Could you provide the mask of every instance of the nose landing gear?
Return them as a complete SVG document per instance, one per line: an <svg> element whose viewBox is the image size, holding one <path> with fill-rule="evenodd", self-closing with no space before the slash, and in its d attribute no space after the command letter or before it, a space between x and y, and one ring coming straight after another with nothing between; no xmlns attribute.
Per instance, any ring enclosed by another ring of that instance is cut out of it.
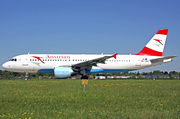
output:
<svg viewBox="0 0 180 119"><path fill-rule="evenodd" d="M25 79L26 80L28 80L29 76L28 72L26 72Z"/></svg>

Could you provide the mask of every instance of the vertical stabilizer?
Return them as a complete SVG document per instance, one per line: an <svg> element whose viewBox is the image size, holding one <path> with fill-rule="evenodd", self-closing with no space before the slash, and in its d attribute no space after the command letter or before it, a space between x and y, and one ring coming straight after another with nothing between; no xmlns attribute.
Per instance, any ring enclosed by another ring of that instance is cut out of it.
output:
<svg viewBox="0 0 180 119"><path fill-rule="evenodd" d="M137 54L135 55L140 55L155 56L162 56L165 44L168 31L168 29L160 29L152 38L141 51L142 52L140 52Z"/></svg>

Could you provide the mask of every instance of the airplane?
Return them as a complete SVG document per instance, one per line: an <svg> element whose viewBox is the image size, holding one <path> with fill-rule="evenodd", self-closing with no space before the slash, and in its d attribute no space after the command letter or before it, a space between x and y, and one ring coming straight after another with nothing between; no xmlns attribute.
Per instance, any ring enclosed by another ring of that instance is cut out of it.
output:
<svg viewBox="0 0 180 119"><path fill-rule="evenodd" d="M88 78L87 74L92 73L112 73L125 72L137 70L162 64L167 63L172 61L172 57L173 58L177 56L165 56L167 57L162 56L163 54L165 44L167 36L168 30L169 29L160 29L150 40L146 45L139 53L132 55L118 55L118 53L111 55L103 55L105 54L98 55L92 54L94 55L87 54L89 55L81 54L30 54L30 53L13 57L10 61L5 62L2 66L2 68L8 71L17 72L21 72L26 73L25 80L29 79L28 78L28 74L31 73L54 73L55 78L68 78L75 75L81 75L81 79L88 79Z"/></svg>

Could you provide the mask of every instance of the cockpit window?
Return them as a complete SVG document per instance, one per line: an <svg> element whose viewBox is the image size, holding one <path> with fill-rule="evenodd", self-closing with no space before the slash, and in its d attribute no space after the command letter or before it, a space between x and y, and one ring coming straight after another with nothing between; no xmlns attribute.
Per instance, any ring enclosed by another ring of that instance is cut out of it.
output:
<svg viewBox="0 0 180 119"><path fill-rule="evenodd" d="M16 57L15 59L10 59L10 61L17 61Z"/></svg>

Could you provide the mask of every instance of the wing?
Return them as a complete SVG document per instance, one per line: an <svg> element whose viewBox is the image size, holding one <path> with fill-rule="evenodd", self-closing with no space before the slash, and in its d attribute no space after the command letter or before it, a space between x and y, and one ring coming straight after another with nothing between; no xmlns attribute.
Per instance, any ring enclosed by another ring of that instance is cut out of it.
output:
<svg viewBox="0 0 180 119"><path fill-rule="evenodd" d="M73 69L75 68L76 69L91 69L92 66L97 66L97 63L105 63L106 60L113 57L116 59L116 56L118 53L115 54L110 56L106 56L98 58L83 62L72 65Z"/></svg>
<svg viewBox="0 0 180 119"><path fill-rule="evenodd" d="M158 58L149 60L152 62L153 62L153 63L162 61L167 60L173 60L170 58L178 57L176 56L168 56L166 57Z"/></svg>

